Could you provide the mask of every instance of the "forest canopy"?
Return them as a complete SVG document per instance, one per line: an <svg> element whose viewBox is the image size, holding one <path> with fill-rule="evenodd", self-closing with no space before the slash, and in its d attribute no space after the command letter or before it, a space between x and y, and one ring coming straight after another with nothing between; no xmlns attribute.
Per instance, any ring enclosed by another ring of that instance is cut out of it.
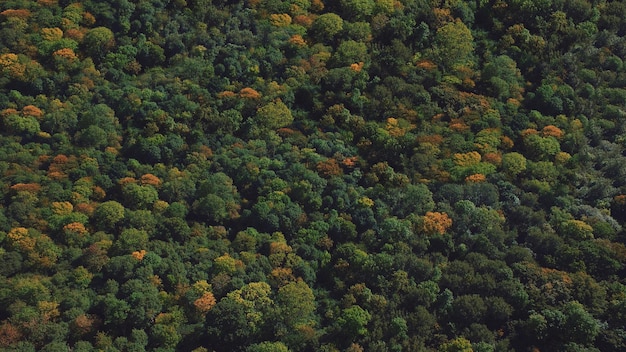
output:
<svg viewBox="0 0 626 352"><path fill-rule="evenodd" d="M626 351L626 64L626 2L605 0L478 0L231 0L4 0L0 6L0 351L192 351L197 352L356 351Z"/></svg>

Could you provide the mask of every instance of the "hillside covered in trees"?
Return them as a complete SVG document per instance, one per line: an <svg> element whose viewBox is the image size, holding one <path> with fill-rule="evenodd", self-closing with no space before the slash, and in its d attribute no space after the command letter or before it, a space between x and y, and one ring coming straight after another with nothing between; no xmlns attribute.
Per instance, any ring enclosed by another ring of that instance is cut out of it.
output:
<svg viewBox="0 0 626 352"><path fill-rule="evenodd" d="M2 0L0 10L0 351L141 351L248 352L549 351L626 351L626 2L603 0L104 0Z"/></svg>

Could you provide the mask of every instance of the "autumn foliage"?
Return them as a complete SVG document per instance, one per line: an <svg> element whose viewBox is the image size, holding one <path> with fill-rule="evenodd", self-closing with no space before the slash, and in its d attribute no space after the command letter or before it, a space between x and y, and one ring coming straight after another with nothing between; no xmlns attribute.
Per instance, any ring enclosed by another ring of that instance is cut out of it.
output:
<svg viewBox="0 0 626 352"><path fill-rule="evenodd" d="M254 89L249 87L245 87L239 92L239 96L244 99L254 99L252 100L258 99L262 96L261 95L260 93Z"/></svg>
<svg viewBox="0 0 626 352"><path fill-rule="evenodd" d="M560 139L564 136L565 133L560 129L557 127L553 125L548 125L543 128L541 132L542 136L546 137L551 136Z"/></svg>
<svg viewBox="0 0 626 352"><path fill-rule="evenodd" d="M206 314L209 311L215 306L216 302L216 300L214 296L211 292L205 292L204 294L193 302L194 307L202 314Z"/></svg>
<svg viewBox="0 0 626 352"><path fill-rule="evenodd" d="M476 183L485 182L486 180L486 176L483 174L474 174L467 176L465 179L466 182L471 183Z"/></svg>
<svg viewBox="0 0 626 352"><path fill-rule="evenodd" d="M162 183L161 179L156 176L152 174L145 174L141 176L140 180L139 180L142 185L150 185L156 187L160 186Z"/></svg>
<svg viewBox="0 0 626 352"><path fill-rule="evenodd" d="M12 324L6 321L4 321L0 326L0 347L6 348L16 343L21 340L22 334L18 328Z"/></svg>
<svg viewBox="0 0 626 352"><path fill-rule="evenodd" d="M319 173L325 177L337 176L342 174L342 169L336 159L331 158L324 161L317 162L316 168Z"/></svg>
<svg viewBox="0 0 626 352"><path fill-rule="evenodd" d="M622 1L316 0L114 0L0 0L0 351L193 351L197 352L382 351L625 351L626 301L626 110L626 3Z"/></svg>
<svg viewBox="0 0 626 352"><path fill-rule="evenodd" d="M421 228L423 232L429 235L443 235L452 225L452 220L446 213L438 212L427 212L424 216L422 220L422 224Z"/></svg>

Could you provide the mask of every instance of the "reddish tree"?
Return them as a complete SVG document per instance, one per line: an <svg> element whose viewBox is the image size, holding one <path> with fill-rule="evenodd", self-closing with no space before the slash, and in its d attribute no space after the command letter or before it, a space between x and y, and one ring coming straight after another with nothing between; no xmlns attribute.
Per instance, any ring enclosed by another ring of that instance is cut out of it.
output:
<svg viewBox="0 0 626 352"><path fill-rule="evenodd" d="M342 174L342 170L337 160L331 158L324 161L318 162L316 166L317 171L323 176L326 177L338 176Z"/></svg>
<svg viewBox="0 0 626 352"><path fill-rule="evenodd" d="M478 174L473 174L466 177L465 180L468 183L476 183L485 182L486 180L486 178L484 174L480 174L480 173Z"/></svg>
<svg viewBox="0 0 626 352"><path fill-rule="evenodd" d="M216 302L216 300L212 292L205 292L203 295L194 301L194 306L201 314L205 314L215 306Z"/></svg>
<svg viewBox="0 0 626 352"><path fill-rule="evenodd" d="M10 323L5 321L0 326L0 347L7 347L20 341L22 335L19 329Z"/></svg>
<svg viewBox="0 0 626 352"><path fill-rule="evenodd" d="M23 107L21 113L26 116L31 116L35 117L39 119L43 116L43 114L42 110L37 107L33 105L28 105Z"/></svg>
<svg viewBox="0 0 626 352"><path fill-rule="evenodd" d="M161 179L156 176L152 174L148 173L141 176L140 181L141 185L151 185L155 187L156 187L160 186L162 182Z"/></svg>
<svg viewBox="0 0 626 352"><path fill-rule="evenodd" d="M11 190L18 192L23 192L21 191L32 193L36 193L40 191L42 186L36 183L18 183L10 187Z"/></svg>
<svg viewBox="0 0 626 352"><path fill-rule="evenodd" d="M78 335L81 336L89 333L93 331L96 325L96 319L89 315L85 314L81 314L75 318L71 325L72 330Z"/></svg>
<svg viewBox="0 0 626 352"><path fill-rule="evenodd" d="M248 87L244 87L246 88L241 89L239 93L239 96L244 99L250 99L255 100L260 98L261 94L257 91L255 89Z"/></svg>
<svg viewBox="0 0 626 352"><path fill-rule="evenodd" d="M542 136L546 137L551 136L556 138L559 139L563 137L565 133L559 128L553 125L546 125L542 130Z"/></svg>
<svg viewBox="0 0 626 352"><path fill-rule="evenodd" d="M7 9L7 10L0 12L0 16L1 15L8 18L11 17L19 18L24 20L31 16L31 12L29 10L25 9Z"/></svg>

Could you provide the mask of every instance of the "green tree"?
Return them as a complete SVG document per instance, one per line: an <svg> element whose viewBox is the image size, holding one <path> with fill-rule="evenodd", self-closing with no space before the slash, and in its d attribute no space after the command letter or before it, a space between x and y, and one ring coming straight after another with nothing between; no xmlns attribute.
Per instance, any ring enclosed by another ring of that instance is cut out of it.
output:
<svg viewBox="0 0 626 352"><path fill-rule="evenodd" d="M123 300L130 308L128 311L128 318L125 323L128 326L140 329L144 329L149 327L161 311L164 303L159 294L159 290L148 282L138 279L131 279L120 286L120 296Z"/></svg>
<svg viewBox="0 0 626 352"><path fill-rule="evenodd" d="M460 337L453 340L447 342L441 345L439 349L440 352L473 352L473 350L471 342L465 338Z"/></svg>
<svg viewBox="0 0 626 352"><path fill-rule="evenodd" d="M103 202L97 206L93 214L93 218L96 226L104 230L111 230L124 218L125 214L125 209L123 205L116 201L112 200L112 201Z"/></svg>
<svg viewBox="0 0 626 352"><path fill-rule="evenodd" d="M368 334L367 326L372 318L371 314L366 310L357 305L356 305L343 309L337 320L338 325L346 338L353 340Z"/></svg>
<svg viewBox="0 0 626 352"><path fill-rule="evenodd" d="M131 228L127 229L124 229L119 236L118 240L115 243L113 248L115 249L117 253L124 254L129 254L134 251L138 251L146 248L148 243L148 235L146 231Z"/></svg>
<svg viewBox="0 0 626 352"><path fill-rule="evenodd" d="M526 165L528 165L527 174L531 176L535 179L552 184L556 182L559 175L559 171L552 162L548 161L538 161L536 162L530 162Z"/></svg>
<svg viewBox="0 0 626 352"><path fill-rule="evenodd" d="M252 282L236 290L230 292L215 305L207 314L207 332L216 342L212 345L219 350L231 350L251 344L266 332L268 320L274 307L274 303L270 296L271 287L263 282Z"/></svg>
<svg viewBox="0 0 626 352"><path fill-rule="evenodd" d="M463 22L457 19L457 21L449 22L436 30L433 54L436 62L442 65L445 69L449 71L462 66L471 66L473 62L474 39L470 30Z"/></svg>
<svg viewBox="0 0 626 352"><path fill-rule="evenodd" d="M125 301L117 298L111 294L107 294L102 300L102 306L104 318L104 323L111 326L118 326L124 324L128 316L128 314L131 309L130 305Z"/></svg>
<svg viewBox="0 0 626 352"><path fill-rule="evenodd" d="M21 135L32 136L39 132L40 132L40 125L38 121L35 117L31 116L23 116L16 114L11 114L2 118L2 122L5 130L17 135Z"/></svg>
<svg viewBox="0 0 626 352"><path fill-rule="evenodd" d="M559 142L556 138L551 136L547 137L543 137L537 134L530 134L523 139L523 144L527 153L526 154L532 159L536 161L543 160L553 157L559 152L561 151Z"/></svg>
<svg viewBox="0 0 626 352"><path fill-rule="evenodd" d="M274 130L283 127L290 125L294 119L291 110L279 99L269 103L259 108L256 113L254 120L258 125L268 129Z"/></svg>
<svg viewBox="0 0 626 352"><path fill-rule="evenodd" d="M561 223L559 227L559 231L566 239L570 239L576 241L588 240L593 238L593 228L588 224L580 220L566 220Z"/></svg>
<svg viewBox="0 0 626 352"><path fill-rule="evenodd" d="M340 2L342 11L344 15L347 19L355 21L364 20L368 20L371 15L373 14L376 3L374 0L341 0Z"/></svg>
<svg viewBox="0 0 626 352"><path fill-rule="evenodd" d="M81 145L87 147L100 148L104 147L108 145L108 134L100 126L92 125L77 133L76 138Z"/></svg>
<svg viewBox="0 0 626 352"><path fill-rule="evenodd" d="M345 26L343 32L346 38L360 42L366 42L371 39L372 33L370 23L366 22L357 22L351 23L345 22L344 25Z"/></svg>
<svg viewBox="0 0 626 352"><path fill-rule="evenodd" d="M329 64L330 64L336 67L349 66L352 64L367 61L368 56L366 44L352 40L347 40L340 43L335 52L331 57Z"/></svg>
<svg viewBox="0 0 626 352"><path fill-rule="evenodd" d="M576 301L572 301L565 304L560 310L554 309L543 310L541 315L545 317L546 333L545 341L550 345L558 348L560 344L564 344L568 342L578 343L582 345L591 346L600 332L600 324L585 308L582 304Z"/></svg>
<svg viewBox="0 0 626 352"><path fill-rule="evenodd" d="M89 30L84 36L82 44L85 51L92 57L96 59L102 59L106 53L114 47L115 43L115 39L114 34L109 28L105 27L97 27Z"/></svg>
<svg viewBox="0 0 626 352"><path fill-rule="evenodd" d="M329 41L342 31L344 22L342 18L338 14L332 13L326 13L321 15L316 18L312 26L312 30L315 36L321 41Z"/></svg>
<svg viewBox="0 0 626 352"><path fill-rule="evenodd" d="M145 209L150 208L153 203L158 199L158 192L153 186L149 185L141 185L134 183L130 183L123 186L122 191L123 196L126 204L135 209Z"/></svg>
<svg viewBox="0 0 626 352"><path fill-rule="evenodd" d="M180 341L182 337L178 331L182 318L183 320L182 312L178 311L174 311L173 313L160 313L155 320L155 324L151 328L151 337L157 341L158 345L167 348L175 348Z"/></svg>
<svg viewBox="0 0 626 352"><path fill-rule="evenodd" d="M266 342L268 341L256 344L247 347L245 352L289 352L289 349L281 342Z"/></svg>
<svg viewBox="0 0 626 352"><path fill-rule="evenodd" d="M313 314L315 310L315 297L311 288L301 279L294 282L291 282L279 288L275 300L278 307L277 311L280 315L280 319L284 321L287 326L292 328L300 324L311 324L313 319Z"/></svg>
<svg viewBox="0 0 626 352"><path fill-rule="evenodd" d="M195 201L192 206L193 211L199 219L205 219L209 221L209 223L218 224L228 217L228 212L226 206L226 204L222 198L217 195L213 194L209 194Z"/></svg>
<svg viewBox="0 0 626 352"><path fill-rule="evenodd" d="M476 294L466 295L460 296L453 301L450 313L451 315L451 321L455 323L458 326L469 326L471 323L483 321L484 318L487 312L487 307L482 297Z"/></svg>
<svg viewBox="0 0 626 352"><path fill-rule="evenodd" d="M521 154L516 152L512 152L503 155L502 160L502 165L501 163L502 168L506 174L510 177L515 177L526 169L527 165L527 161L525 157Z"/></svg>
<svg viewBox="0 0 626 352"><path fill-rule="evenodd" d="M276 326L277 336L284 336L281 340L283 341L294 350L300 350L304 348L306 342L312 338L307 332L313 331L315 304L315 297L311 288L301 278L296 281L291 282L279 288L275 299L277 316L274 320L281 323Z"/></svg>
<svg viewBox="0 0 626 352"><path fill-rule="evenodd" d="M489 92L496 97L504 100L511 97L518 98L522 92L523 78L516 62L508 56L504 55L496 57L485 65L482 70L481 79L485 82L489 84Z"/></svg>

